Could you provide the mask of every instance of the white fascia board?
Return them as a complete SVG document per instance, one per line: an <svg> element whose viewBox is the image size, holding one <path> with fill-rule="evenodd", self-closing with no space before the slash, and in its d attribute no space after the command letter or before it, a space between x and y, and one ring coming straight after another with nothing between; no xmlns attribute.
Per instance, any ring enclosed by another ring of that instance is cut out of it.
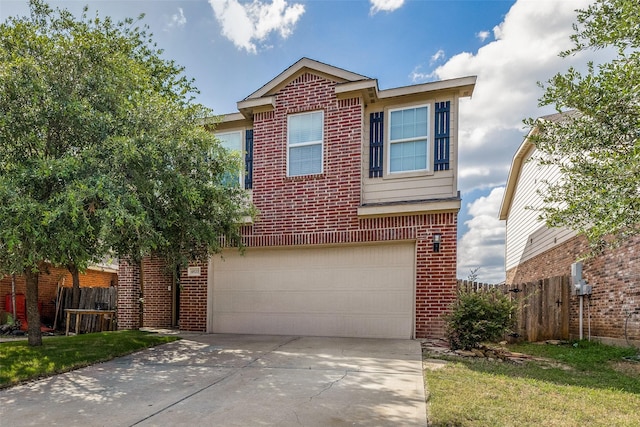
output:
<svg viewBox="0 0 640 427"><path fill-rule="evenodd" d="M470 76L459 78L439 81L384 90L379 91L378 94L379 99L391 98L429 92L448 90L455 90L462 97L467 97L472 95L476 83L477 77L475 76Z"/></svg>

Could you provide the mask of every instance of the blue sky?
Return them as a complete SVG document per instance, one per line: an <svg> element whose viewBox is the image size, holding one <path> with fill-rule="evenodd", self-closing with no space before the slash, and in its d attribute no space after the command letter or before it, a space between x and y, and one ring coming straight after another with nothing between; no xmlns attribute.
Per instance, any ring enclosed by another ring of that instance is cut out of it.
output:
<svg viewBox="0 0 640 427"><path fill-rule="evenodd" d="M494 283L504 280L504 223L497 218L511 159L526 132L521 120L553 112L536 106L542 91L537 84L572 66L584 69L589 58L598 61L600 53L586 53L563 59L557 54L569 46L576 9L587 6L590 0L369 0L257 0L253 1L231 0L127 0L57 0L49 3L79 14L84 5L89 5L89 14L107 15L119 19L146 14L142 22L148 25L164 55L185 67L185 74L194 79L200 91L197 100L219 114L235 112L237 102L256 90L302 57L307 57L377 79L382 89L471 75L479 76L474 96L462 102L460 120L460 188L464 199L459 221L458 277L465 278L477 267L480 280ZM28 14L26 0L0 0L0 21L10 16Z"/></svg>

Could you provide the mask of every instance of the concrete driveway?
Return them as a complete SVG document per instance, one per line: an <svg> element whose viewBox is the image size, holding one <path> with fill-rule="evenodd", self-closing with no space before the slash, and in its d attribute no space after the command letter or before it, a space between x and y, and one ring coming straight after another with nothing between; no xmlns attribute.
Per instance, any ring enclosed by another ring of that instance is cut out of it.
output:
<svg viewBox="0 0 640 427"><path fill-rule="evenodd" d="M94 366L0 391L0 426L54 425L71 426L329 426L426 426L426 408L423 382L420 343L416 341L312 337L185 334L182 340L150 349Z"/></svg>

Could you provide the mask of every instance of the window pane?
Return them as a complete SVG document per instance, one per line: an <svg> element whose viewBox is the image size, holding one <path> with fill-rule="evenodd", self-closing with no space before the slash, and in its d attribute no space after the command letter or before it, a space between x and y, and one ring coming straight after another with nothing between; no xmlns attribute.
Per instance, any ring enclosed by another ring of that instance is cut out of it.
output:
<svg viewBox="0 0 640 427"><path fill-rule="evenodd" d="M289 144L294 145L309 142L322 142L323 122L323 111L318 111L316 112L308 113L289 116L288 123L288 130Z"/></svg>
<svg viewBox="0 0 640 427"><path fill-rule="evenodd" d="M423 107L392 111L390 115L390 137L392 141L395 140L415 138L427 136L427 115L428 117L427 106Z"/></svg>
<svg viewBox="0 0 640 427"><path fill-rule="evenodd" d="M234 132L230 133L224 133L216 135L220 142L222 147L228 150L232 151L236 151L240 153L242 152L242 137L241 132Z"/></svg>
<svg viewBox="0 0 640 427"><path fill-rule="evenodd" d="M390 134L391 140L403 139L402 126L402 111L392 111L391 114L391 119Z"/></svg>
<svg viewBox="0 0 640 427"><path fill-rule="evenodd" d="M232 153L241 156L242 154L242 132L230 132L228 133L216 134L221 146ZM222 184L226 186L237 186L241 184L241 180L242 178L240 169L236 173L225 172L221 179Z"/></svg>
<svg viewBox="0 0 640 427"><path fill-rule="evenodd" d="M422 140L420 141L416 141L400 143L393 143L390 147L390 172L398 172L420 170L427 170L427 140Z"/></svg>
<svg viewBox="0 0 640 427"><path fill-rule="evenodd" d="M318 174L322 172L322 144L315 144L298 147L291 147L289 151L289 176L296 176L314 174Z"/></svg>

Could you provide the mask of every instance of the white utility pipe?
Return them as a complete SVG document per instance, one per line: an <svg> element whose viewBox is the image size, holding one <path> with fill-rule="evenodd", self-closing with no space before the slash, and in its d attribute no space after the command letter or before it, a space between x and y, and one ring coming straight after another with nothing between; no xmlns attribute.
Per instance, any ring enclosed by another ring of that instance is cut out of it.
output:
<svg viewBox="0 0 640 427"><path fill-rule="evenodd" d="M583 338L583 305L584 295L580 295L579 308L579 339L582 340Z"/></svg>

